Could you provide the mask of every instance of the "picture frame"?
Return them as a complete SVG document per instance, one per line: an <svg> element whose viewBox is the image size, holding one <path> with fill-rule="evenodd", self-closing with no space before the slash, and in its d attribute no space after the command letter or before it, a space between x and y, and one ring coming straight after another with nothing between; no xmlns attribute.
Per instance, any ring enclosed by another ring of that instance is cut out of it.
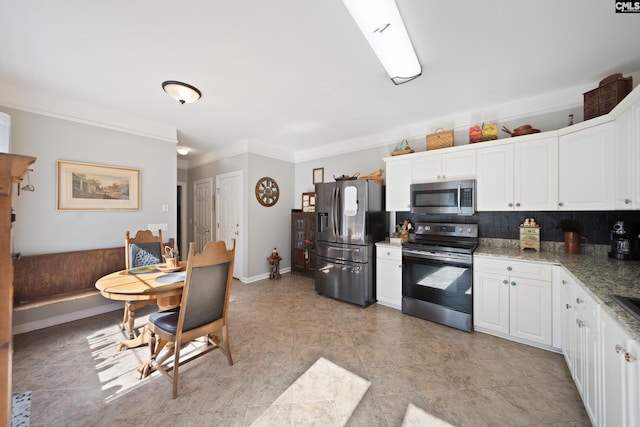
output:
<svg viewBox="0 0 640 427"><path fill-rule="evenodd" d="M57 194L58 210L86 211L123 210L128 210L132 211L141 209L140 199L140 179L141 171L136 169L114 166L58 160L57 165Z"/></svg>
<svg viewBox="0 0 640 427"><path fill-rule="evenodd" d="M302 211L305 212L315 212L316 198L316 193L314 192L306 192L302 193Z"/></svg>
<svg viewBox="0 0 640 427"><path fill-rule="evenodd" d="M313 171L313 184L322 183L324 182L324 168L322 167L320 168L314 168Z"/></svg>

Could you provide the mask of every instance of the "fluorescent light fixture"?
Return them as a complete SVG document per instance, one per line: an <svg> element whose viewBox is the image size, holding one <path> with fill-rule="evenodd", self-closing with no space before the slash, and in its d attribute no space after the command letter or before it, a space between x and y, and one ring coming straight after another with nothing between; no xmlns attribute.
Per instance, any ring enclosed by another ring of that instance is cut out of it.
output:
<svg viewBox="0 0 640 427"><path fill-rule="evenodd" d="M190 103L200 99L201 93L198 89L191 85L182 82L176 81L164 81L162 85L163 90L170 96L181 103L181 104Z"/></svg>
<svg viewBox="0 0 640 427"><path fill-rule="evenodd" d="M190 151L189 148L181 146L178 146L177 149L177 153L181 155L187 155L189 152Z"/></svg>
<svg viewBox="0 0 640 427"><path fill-rule="evenodd" d="M421 75L422 69L415 52L397 7L395 0L342 0L348 10L377 56L393 82L397 85L413 80Z"/></svg>

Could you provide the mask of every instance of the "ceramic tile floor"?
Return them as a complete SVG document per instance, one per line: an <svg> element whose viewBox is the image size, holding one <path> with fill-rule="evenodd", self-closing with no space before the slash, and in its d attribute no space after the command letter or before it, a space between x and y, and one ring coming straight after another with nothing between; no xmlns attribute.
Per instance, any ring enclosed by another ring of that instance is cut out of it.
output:
<svg viewBox="0 0 640 427"><path fill-rule="evenodd" d="M364 309L315 294L312 279L287 273L279 280L267 280L246 284L235 281L230 306L230 332L234 365L229 367L223 354L216 351L182 367L178 398L172 401L170 383L157 373L139 382L135 370L148 356L148 347L116 352L117 343L124 337L118 326L121 310L46 329L18 335L14 337L13 392L32 391L31 426L223 426L276 425L341 425L341 420L352 426L397 426L404 425L435 425L472 426L509 426L540 425L589 426L588 418L562 356L480 333L467 333L418 319L376 304ZM371 383L350 417L338 399L354 397L348 392L326 391L332 384L315 375L304 375L321 357ZM301 376L311 379L318 399L312 394L305 399L283 398ZM318 403L334 398L330 406Z"/></svg>

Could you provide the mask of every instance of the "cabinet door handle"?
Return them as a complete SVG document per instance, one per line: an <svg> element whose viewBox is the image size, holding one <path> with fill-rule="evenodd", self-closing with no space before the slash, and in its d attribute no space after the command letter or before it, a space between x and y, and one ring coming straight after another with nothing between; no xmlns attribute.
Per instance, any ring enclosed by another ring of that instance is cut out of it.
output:
<svg viewBox="0 0 640 427"><path fill-rule="evenodd" d="M511 286L516 286L516 282L514 281L512 281L511 284Z"/></svg>
<svg viewBox="0 0 640 427"><path fill-rule="evenodd" d="M508 203L508 207L513 207L513 203Z"/></svg>
<svg viewBox="0 0 640 427"><path fill-rule="evenodd" d="M626 352L626 350L622 345L618 344L615 345L615 350L616 354L621 354Z"/></svg>
<svg viewBox="0 0 640 427"><path fill-rule="evenodd" d="M569 283L565 280L562 280L562 285L565 285Z"/></svg>
<svg viewBox="0 0 640 427"><path fill-rule="evenodd" d="M561 207L564 206L563 202L559 202L559 204L557 204Z"/></svg>
<svg viewBox="0 0 640 427"><path fill-rule="evenodd" d="M566 305L566 309L569 309L573 307L571 305L567 303Z"/></svg>
<svg viewBox="0 0 640 427"><path fill-rule="evenodd" d="M441 178L443 179L441 180L444 180L446 179L446 176L444 175L443 174Z"/></svg>
<svg viewBox="0 0 640 427"><path fill-rule="evenodd" d="M625 199L624 202L626 204L631 204L631 200L629 199Z"/></svg>
<svg viewBox="0 0 640 427"><path fill-rule="evenodd" d="M512 267L510 266L508 266L507 269L508 271L512 271Z"/></svg>
<svg viewBox="0 0 640 427"><path fill-rule="evenodd" d="M576 298L576 303L578 304L582 304L584 301L582 299L578 298Z"/></svg>
<svg viewBox="0 0 640 427"><path fill-rule="evenodd" d="M521 204L518 202L517 201L515 205L517 206L515 207L520 207Z"/></svg>
<svg viewBox="0 0 640 427"><path fill-rule="evenodd" d="M576 319L576 322L579 328L583 328L581 327L585 326L585 324L582 320L578 319Z"/></svg>
<svg viewBox="0 0 640 427"><path fill-rule="evenodd" d="M503 284L508 284L508 280L504 279L506 280L503 280Z"/></svg>
<svg viewBox="0 0 640 427"><path fill-rule="evenodd" d="M637 358L630 353L629 352L625 352L624 357L626 362L630 363L633 362L637 360Z"/></svg>

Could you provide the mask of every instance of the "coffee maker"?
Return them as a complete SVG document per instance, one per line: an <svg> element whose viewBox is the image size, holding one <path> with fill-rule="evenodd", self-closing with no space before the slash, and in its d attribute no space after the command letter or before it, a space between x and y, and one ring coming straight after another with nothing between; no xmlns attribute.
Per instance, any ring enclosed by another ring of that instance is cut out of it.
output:
<svg viewBox="0 0 640 427"><path fill-rule="evenodd" d="M607 255L611 258L623 260L638 259L639 257L637 245L637 240L632 237L625 229L624 221L616 221L610 233L611 248Z"/></svg>

